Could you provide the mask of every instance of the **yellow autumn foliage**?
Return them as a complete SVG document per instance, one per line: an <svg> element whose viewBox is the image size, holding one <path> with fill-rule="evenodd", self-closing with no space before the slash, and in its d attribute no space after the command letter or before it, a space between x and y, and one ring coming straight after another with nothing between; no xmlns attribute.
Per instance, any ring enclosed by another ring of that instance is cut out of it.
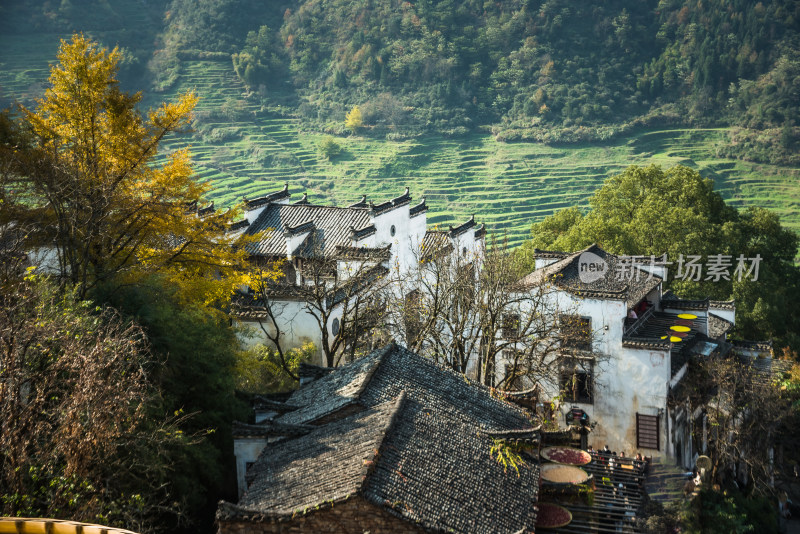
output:
<svg viewBox="0 0 800 534"><path fill-rule="evenodd" d="M354 133L363 126L363 116L361 111L358 106L354 106L351 111L347 113L345 123L346 128L350 129Z"/></svg>
<svg viewBox="0 0 800 534"><path fill-rule="evenodd" d="M74 35L70 41L62 40L57 64L51 67L50 87L34 109L21 108L20 129L30 140L26 154L13 159L14 183L39 229L57 249L61 278L69 281L83 294L100 284L133 283L154 273L167 278L186 298L208 304L226 301L236 287L249 282L246 245L254 239L225 231L241 211L200 210L211 185L196 181L188 149L178 150L159 160L159 145L167 135L188 131L198 96L191 91L144 114L137 109L142 95L121 92L116 76L120 54L117 48L109 51L82 35Z"/></svg>

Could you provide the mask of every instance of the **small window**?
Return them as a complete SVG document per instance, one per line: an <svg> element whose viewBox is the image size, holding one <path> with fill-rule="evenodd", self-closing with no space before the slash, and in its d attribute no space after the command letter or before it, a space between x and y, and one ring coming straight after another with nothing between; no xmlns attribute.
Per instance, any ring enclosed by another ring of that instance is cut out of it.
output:
<svg viewBox="0 0 800 534"><path fill-rule="evenodd" d="M588 359L579 358L564 358L560 364L559 388L563 399L567 401L585 403L589 404L593 403L593 361Z"/></svg>
<svg viewBox="0 0 800 534"><path fill-rule="evenodd" d="M637 413L636 416L637 443L637 448L660 450L660 441L659 439L660 431L659 416L646 415Z"/></svg>
<svg viewBox="0 0 800 534"><path fill-rule="evenodd" d="M511 340L517 339L519 337L520 323L520 316L517 314L507 314L503 316L502 331L502 335L504 339Z"/></svg>
<svg viewBox="0 0 800 534"><path fill-rule="evenodd" d="M592 322L591 317L583 317L575 315L562 315L560 318L560 325L561 342L562 346L582 350L592 350Z"/></svg>
<svg viewBox="0 0 800 534"><path fill-rule="evenodd" d="M390 229L390 232L391 236L395 236L396 232L396 228L395 225L392 225Z"/></svg>
<svg viewBox="0 0 800 534"><path fill-rule="evenodd" d="M333 336L337 336L340 330L340 322L338 318L334 318L332 323L332 327L331 329Z"/></svg>

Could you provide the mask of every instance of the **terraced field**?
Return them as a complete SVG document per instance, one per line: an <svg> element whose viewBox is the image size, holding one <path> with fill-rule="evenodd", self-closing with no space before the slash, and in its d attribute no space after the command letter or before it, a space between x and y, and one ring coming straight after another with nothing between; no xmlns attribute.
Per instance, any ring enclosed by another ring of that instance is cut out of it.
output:
<svg viewBox="0 0 800 534"><path fill-rule="evenodd" d="M399 194L407 185L415 198L427 197L430 223L444 226L460 222L473 214L497 233L506 234L512 247L526 239L531 223L567 206L582 206L606 178L633 164L689 165L715 181L716 187L734 206L761 205L777 211L787 225L800 232L800 170L717 158L714 147L725 138L725 129L649 131L609 143L561 147L527 143L498 143L490 135L474 134L453 140L434 135L407 141L385 141L362 135L337 138L344 151L330 162L317 150L323 134L305 131L300 120L278 106L264 109L246 94L228 62L186 61L180 81L169 93L147 95L151 104L174 97L181 91L193 89L200 95L195 134L167 141L164 153L190 144L198 179L212 182L211 198L220 206L232 205L243 196L254 196L289 184L296 197L307 191L312 202L344 204L357 201L363 193L375 202ZM18 59L9 60L4 50L0 62L0 85L6 93L23 97L42 89L47 67L31 52L24 69ZM14 50L24 54L25 43L19 43Z"/></svg>

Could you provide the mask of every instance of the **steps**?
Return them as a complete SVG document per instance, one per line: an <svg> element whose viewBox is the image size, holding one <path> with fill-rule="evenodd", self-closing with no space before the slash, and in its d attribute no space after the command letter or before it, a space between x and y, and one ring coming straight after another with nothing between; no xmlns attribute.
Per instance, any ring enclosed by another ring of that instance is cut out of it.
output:
<svg viewBox="0 0 800 534"><path fill-rule="evenodd" d="M671 502L684 499L684 487L688 479L684 468L677 466L668 459L664 458L654 458L649 468L645 482L645 489L650 499L661 503L665 505Z"/></svg>

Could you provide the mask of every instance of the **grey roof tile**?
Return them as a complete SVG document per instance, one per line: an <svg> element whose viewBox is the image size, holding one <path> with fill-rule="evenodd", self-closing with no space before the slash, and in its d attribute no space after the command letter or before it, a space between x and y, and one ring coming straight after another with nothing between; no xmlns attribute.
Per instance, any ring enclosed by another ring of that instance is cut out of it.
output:
<svg viewBox="0 0 800 534"><path fill-rule="evenodd" d="M279 420L288 423L310 423L354 403L369 407L385 402L404 392L412 399L426 407L452 410L453 416L485 429L509 430L533 427L527 411L513 404L493 396L489 388L473 382L453 370L442 367L427 359L394 343L342 367L298 390L287 400L287 404L300 407L294 411L281 416Z"/></svg>
<svg viewBox="0 0 800 534"><path fill-rule="evenodd" d="M267 204L290 198L290 194L288 190L288 182L285 184L283 189L254 199L248 199L243 196L243 201L247 210L252 210Z"/></svg>
<svg viewBox="0 0 800 534"><path fill-rule="evenodd" d="M315 427L308 425L294 425L270 421L266 421L262 423L252 424L234 421L232 425L232 433L235 438L250 437L260 437L273 436L294 437L304 435L315 429Z"/></svg>
<svg viewBox="0 0 800 534"><path fill-rule="evenodd" d="M284 232L307 223L313 223L315 247L325 255L334 254L337 246L350 246L352 242L351 226L358 229L368 227L371 223L369 210L361 208L346 208L300 204L276 204L270 203L245 232L251 235L263 231L265 235L261 241L248 247L248 251L254 256L283 256L287 254Z"/></svg>
<svg viewBox="0 0 800 534"><path fill-rule="evenodd" d="M512 403L494 396L489 388L466 379L464 375L435 363L399 345L393 343L388 346L388 350L382 357L381 362L362 394L360 400L363 404L370 406L383 402L405 391L409 398L430 409L446 409L451 413L453 418L459 418L482 429L505 430L530 428L534 426L525 410Z"/></svg>
<svg viewBox="0 0 800 534"><path fill-rule="evenodd" d="M394 514L434 532L487 533L514 533L524 529L528 532L535 527L539 469L537 463L527 463L519 467L519 476L511 467L507 470L491 455L492 437L475 431L474 426L465 422L452 407L444 406L440 409L430 409L408 395L407 400L385 439L374 471L367 479L363 492L367 499L390 510Z"/></svg>
<svg viewBox="0 0 800 534"><path fill-rule="evenodd" d="M336 369L335 371L319 377L314 381L299 389L287 400L286 404L297 407L297 409L280 417L281 422L296 424L301 423L310 423L332 413L357 402L368 380L380 362L380 350L378 352ZM381 350L387 351L388 347Z"/></svg>
<svg viewBox="0 0 800 534"><path fill-rule="evenodd" d="M709 337L715 339L730 332L734 325L732 322L712 313L708 313L708 333Z"/></svg>
<svg viewBox="0 0 800 534"><path fill-rule="evenodd" d="M493 439L463 419L456 407L447 404L430 407L406 392L366 410L316 428L304 435L268 445L248 474L254 480L238 505L221 505L218 517L229 519L243 516L263 520L285 519L293 514L325 507L359 494L375 505L428 531L470 533L514 533L535 528L539 479L538 463L530 462L520 466L519 472L504 468L491 454Z"/></svg>
<svg viewBox="0 0 800 534"><path fill-rule="evenodd" d="M453 246L447 232L432 230L428 230L423 239L421 250L423 258L435 257L449 253L453 250Z"/></svg>
<svg viewBox="0 0 800 534"><path fill-rule="evenodd" d="M400 404L399 398L374 408L316 428L303 436L268 445L248 472L253 481L238 503L238 508L274 517L286 516L332 502L343 500L359 491Z"/></svg>
<svg viewBox="0 0 800 534"><path fill-rule="evenodd" d="M470 219L460 225L456 227L450 226L449 232L452 237L458 236L464 233L471 228L475 227L475 218L474 213Z"/></svg>
<svg viewBox="0 0 800 534"><path fill-rule="evenodd" d="M631 308L662 282L662 278L637 267L629 267L623 264L623 258L607 252L594 243L585 249L568 255L549 265L534 271L520 280L519 285L523 287L529 287L545 282L550 282L579 297L605 299L622 300ZM594 254L606 262L608 269L605 276L588 283L583 282L579 275L579 259L582 254L587 252ZM545 255L540 253L540 257L559 258L559 253L549 252Z"/></svg>

